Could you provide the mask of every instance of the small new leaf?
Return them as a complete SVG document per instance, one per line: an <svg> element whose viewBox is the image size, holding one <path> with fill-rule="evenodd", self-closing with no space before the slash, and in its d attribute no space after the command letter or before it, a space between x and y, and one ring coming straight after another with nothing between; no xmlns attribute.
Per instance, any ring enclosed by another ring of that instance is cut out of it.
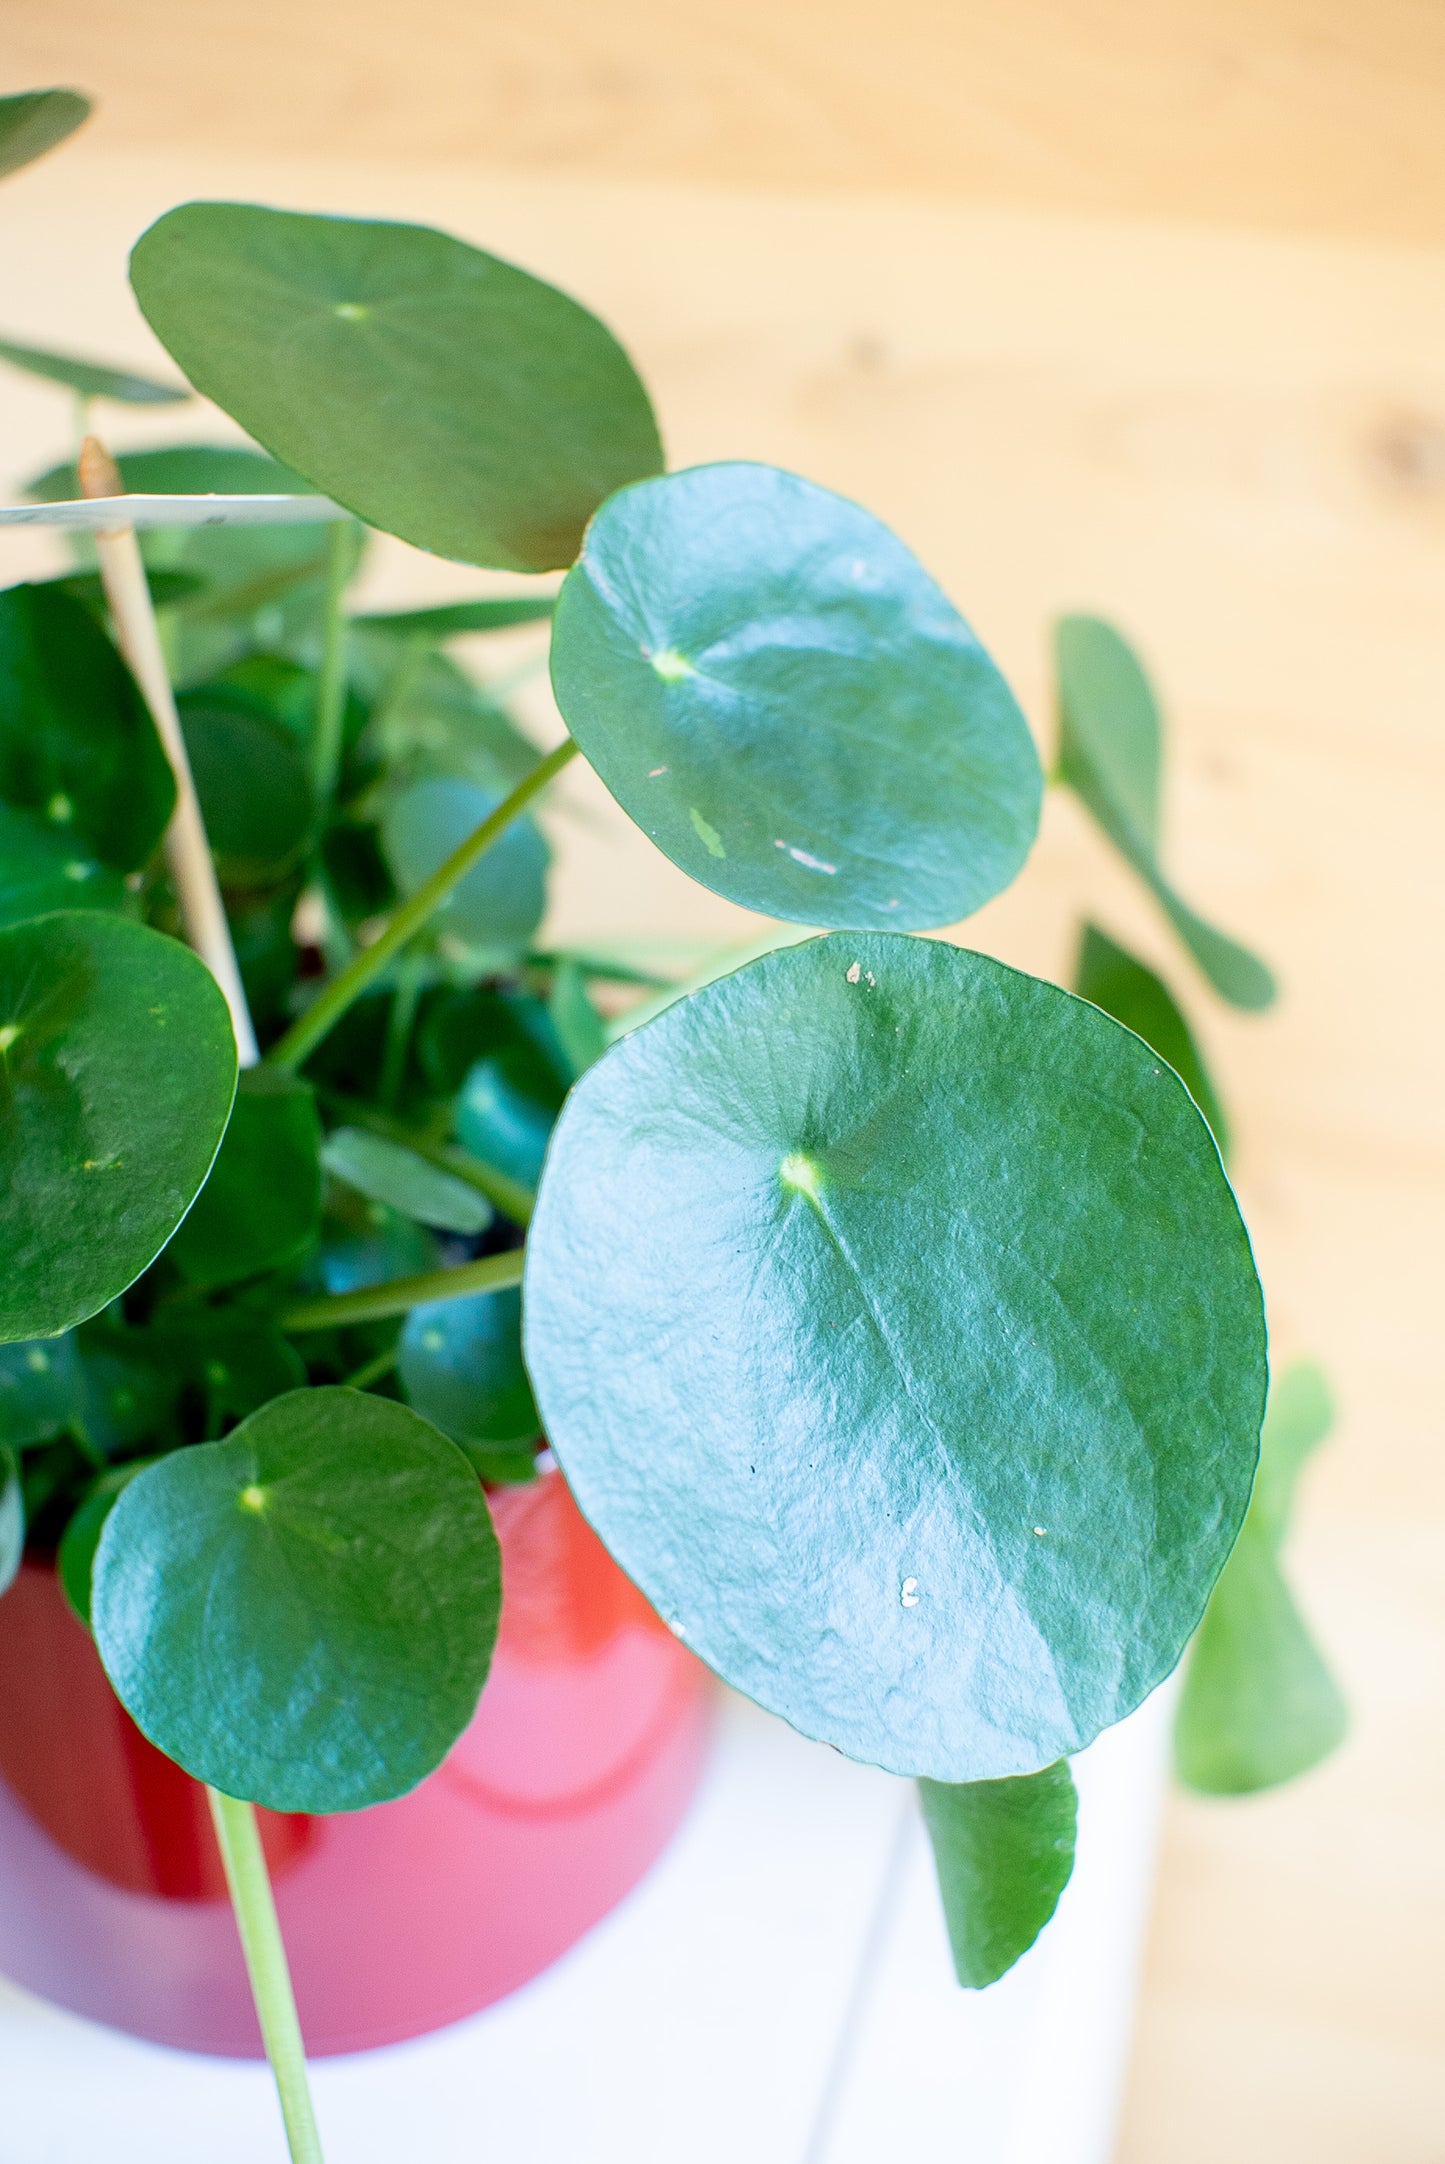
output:
<svg viewBox="0 0 1445 2164"><path fill-rule="evenodd" d="M1030 1948L1051 1919L1073 1869L1078 1801L1068 1763L1061 1761L1036 1773L991 1781L947 1785L923 1778L918 1784L924 1819L929 1832L957 1979L965 1988L982 1989L997 1981Z"/></svg>
<svg viewBox="0 0 1445 2164"><path fill-rule="evenodd" d="M1250 1794L1280 1784L1312 1768L1338 1746L1348 1728L1348 1710L1282 1575L1278 1560L1299 1471L1333 1424L1326 1379L1316 1367L1300 1363L1272 1383L1255 1488L1245 1526L1216 1587L1188 1659L1175 1728L1175 1763L1181 1781L1201 1794Z"/></svg>
<svg viewBox="0 0 1445 2164"><path fill-rule="evenodd" d="M1223 1157L1228 1155L1230 1140L1228 1124L1217 1093L1186 1020L1167 987L1154 972L1092 924L1083 928L1074 976L1074 991L1135 1032L1179 1074L1211 1128Z"/></svg>
<svg viewBox="0 0 1445 2164"><path fill-rule="evenodd" d="M70 88L49 88L0 98L0 178L22 168L64 140L86 120L91 110L90 99Z"/></svg>
<svg viewBox="0 0 1445 2164"><path fill-rule="evenodd" d="M1152 689L1136 655L1113 626L1090 616L1066 616L1055 626L1060 726L1059 776L1074 790L1107 837L1156 898L1175 931L1215 990L1233 1005L1253 1011L1270 1005L1276 994L1275 980L1265 964L1248 950L1204 921L1182 901L1163 873L1159 858L1159 798L1163 728Z"/></svg>

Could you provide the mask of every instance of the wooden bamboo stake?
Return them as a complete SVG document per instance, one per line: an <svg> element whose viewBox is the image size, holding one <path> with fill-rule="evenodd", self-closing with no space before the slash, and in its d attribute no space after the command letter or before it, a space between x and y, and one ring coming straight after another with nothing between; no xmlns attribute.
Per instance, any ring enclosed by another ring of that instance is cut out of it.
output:
<svg viewBox="0 0 1445 2164"><path fill-rule="evenodd" d="M94 534L100 572L119 647L143 695L172 768L176 786L176 803L165 837L166 856L189 943L210 968L228 1003L241 1067L256 1065L259 1051L209 847L138 544L131 526ZM81 489L86 498L113 497L123 493L119 472L108 452L94 435L86 436L77 459Z"/></svg>

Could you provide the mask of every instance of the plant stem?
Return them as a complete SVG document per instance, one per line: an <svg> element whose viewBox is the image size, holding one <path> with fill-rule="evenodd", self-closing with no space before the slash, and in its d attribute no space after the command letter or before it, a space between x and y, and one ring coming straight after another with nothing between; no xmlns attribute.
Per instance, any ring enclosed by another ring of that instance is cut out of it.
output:
<svg viewBox="0 0 1445 2164"><path fill-rule="evenodd" d="M569 737L540 763L394 914L383 933L324 988L268 1055L270 1062L291 1069L298 1068L348 1009L448 897L460 880L576 753L577 747Z"/></svg>
<svg viewBox="0 0 1445 2164"><path fill-rule="evenodd" d="M324 2164L308 2083L304 2049L288 1967L253 1804L225 1796L208 1786L207 1795L241 1941L266 2053L274 2074L292 2164Z"/></svg>
<svg viewBox="0 0 1445 2164"><path fill-rule="evenodd" d="M283 1330L300 1333L372 1321L404 1314L417 1305L461 1297L471 1293L504 1289L522 1283L525 1250L518 1248L452 1267L394 1280L342 1294L324 1295L297 1303L281 1313L278 1319Z"/></svg>
<svg viewBox="0 0 1445 2164"><path fill-rule="evenodd" d="M425 958L411 954L400 961L388 1020L378 1094L382 1105L390 1109L397 1103L405 1073L414 1020L425 977Z"/></svg>
<svg viewBox="0 0 1445 2164"><path fill-rule="evenodd" d="M352 535L349 522L334 525L328 538L327 575L324 614L324 638L312 751L312 766L318 806L323 814L334 793L341 758L346 689L346 648L347 622L344 607L345 590L352 565Z"/></svg>
<svg viewBox="0 0 1445 2164"><path fill-rule="evenodd" d="M455 1176L487 1198L511 1222L523 1228L529 1222L535 1202L534 1190L485 1161L458 1147L434 1141L378 1107L323 1087L319 1094L328 1107L348 1124L360 1127L407 1148L434 1166Z"/></svg>
<svg viewBox="0 0 1445 2164"><path fill-rule="evenodd" d="M255 1065L259 1052L189 762L135 531L127 527L95 535L101 576L119 647L144 697L175 777L176 800L165 838L166 855L188 941L210 969L228 1003L241 1066ZM80 485L86 497L121 494L118 470L98 438L87 436L78 461Z"/></svg>

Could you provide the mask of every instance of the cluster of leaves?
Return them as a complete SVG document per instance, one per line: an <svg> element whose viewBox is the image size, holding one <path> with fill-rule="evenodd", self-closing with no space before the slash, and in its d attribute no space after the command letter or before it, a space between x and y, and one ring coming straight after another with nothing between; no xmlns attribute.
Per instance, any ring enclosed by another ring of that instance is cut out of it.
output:
<svg viewBox="0 0 1445 2164"><path fill-rule="evenodd" d="M1261 1293L1215 1140L1224 1127L1187 1026L1163 983L1096 929L1085 935L1077 997L916 931L955 923L1010 883L1034 840L1043 781L1024 719L988 654L919 562L866 511L790 474L740 462L667 475L647 393L611 333L568 297L458 240L419 228L194 203L158 221L131 259L136 297L171 356L262 448L185 446L122 460L128 489L323 491L352 516L329 528L175 529L146 542L197 787L264 1055L238 1082L221 995L187 951L161 855L172 784L148 715L113 647L91 571L0 596L0 1017L8 1253L0 1369L0 1553L50 1544L124 1703L160 1746L216 1789L283 1809L346 1810L405 1792L446 1754L484 1684L500 1604L495 1544L480 1481L529 1477L544 1431L592 1524L678 1633L733 1685L839 1749L921 1780L962 1980L992 1981L1048 1920L1073 1855L1072 1753L1139 1704L1189 1644L1246 1518L1266 1387ZM822 929L671 1003L640 1027L604 1023L577 958L536 952L547 852L525 806L574 746L657 846L700 883L768 916ZM1160 725L1142 671L1108 626L1073 618L1060 629L1061 769L1225 998L1262 1005L1268 972L1181 903L1159 865ZM449 654L455 636L553 614L553 594L384 617L347 614L368 527L477 566L567 575L554 609L550 671L570 744L545 763ZM1241 1636L1228 1566L1194 1664L1191 1718L1208 1727ZM1239 1551L1273 1569L1278 1515Z"/></svg>

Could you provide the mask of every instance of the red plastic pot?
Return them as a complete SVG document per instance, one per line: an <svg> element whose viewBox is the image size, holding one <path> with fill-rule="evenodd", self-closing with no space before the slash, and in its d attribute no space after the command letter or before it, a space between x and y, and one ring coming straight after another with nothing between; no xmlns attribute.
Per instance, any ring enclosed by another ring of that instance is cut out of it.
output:
<svg viewBox="0 0 1445 2164"><path fill-rule="evenodd" d="M358 1813L320 1818L260 1814L308 2050L320 2055L372 2047L438 2028L503 1997L556 1959L641 1877L679 1823L701 1771L709 1722L709 1680L611 1560L580 1516L559 1473L492 1497L504 1564L500 1643L477 1716L441 1768L407 1798ZM149 1744L114 1699L89 1636L67 1609L51 1567L30 1559L0 1605L0 1973L72 2011L171 2046L235 2056L259 2056L261 2045L202 1789Z"/></svg>

